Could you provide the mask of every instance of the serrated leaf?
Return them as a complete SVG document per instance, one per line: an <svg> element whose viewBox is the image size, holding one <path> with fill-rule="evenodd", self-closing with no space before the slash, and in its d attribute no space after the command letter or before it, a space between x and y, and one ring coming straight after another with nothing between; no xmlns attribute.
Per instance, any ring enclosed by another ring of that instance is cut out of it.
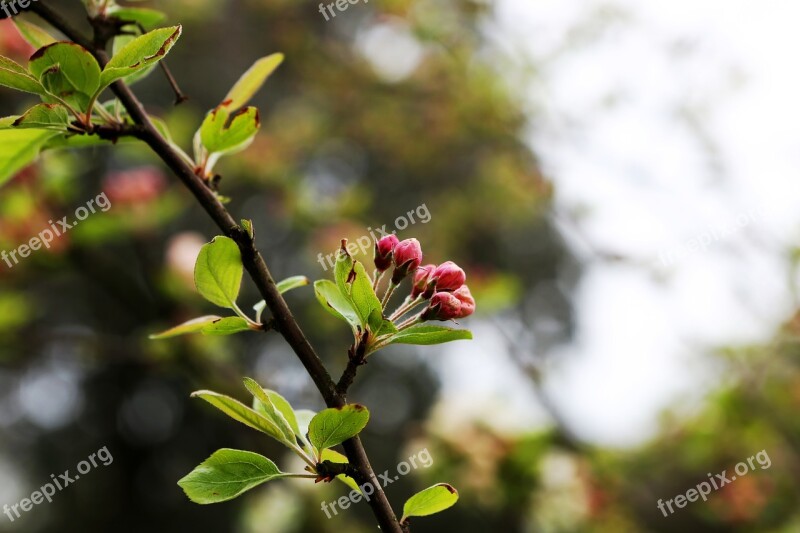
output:
<svg viewBox="0 0 800 533"><path fill-rule="evenodd" d="M59 133L48 130L23 130L9 129L0 131L0 186L22 169L35 161L44 145L54 136Z"/></svg>
<svg viewBox="0 0 800 533"><path fill-rule="evenodd" d="M285 436L276 424L261 414L232 398L212 391L198 391L193 393L191 397L198 397L206 401L233 419L254 429L262 432L272 437L285 445L287 444Z"/></svg>
<svg viewBox="0 0 800 533"><path fill-rule="evenodd" d="M111 59L103 70L99 80L101 89L120 79L127 77L137 71L145 69L163 59L181 36L182 26L175 26L151 31L132 40L123 46Z"/></svg>
<svg viewBox="0 0 800 533"><path fill-rule="evenodd" d="M212 154L233 154L246 148L252 142L260 127L259 111L254 107L249 107L231 115L224 106L218 106L205 117L200 129L200 135L203 146Z"/></svg>
<svg viewBox="0 0 800 533"><path fill-rule="evenodd" d="M58 41L46 31L38 26L37 26L22 19L15 18L14 22L20 34L26 41L37 49L41 48Z"/></svg>
<svg viewBox="0 0 800 533"><path fill-rule="evenodd" d="M220 318L205 326L201 331L204 335L211 336L226 336L235 334L241 332L251 330L249 323L243 318L236 316L234 317L228 317Z"/></svg>
<svg viewBox="0 0 800 533"><path fill-rule="evenodd" d="M75 43L67 42L55 42L37 50L30 59L29 69L34 78L38 79L50 93L60 97L65 97L67 92L81 93L89 97L97 91L100 83L100 66L90 52Z"/></svg>
<svg viewBox="0 0 800 533"><path fill-rule="evenodd" d="M258 60L254 64L248 71L244 73L227 95L223 102L229 109L234 110L244 107L263 85L267 78L274 72L284 59L283 54L277 53Z"/></svg>
<svg viewBox="0 0 800 533"><path fill-rule="evenodd" d="M195 266L194 277L198 292L209 301L221 307L233 309L240 290L243 273L243 268L240 250L234 241L228 237L218 236L202 247Z"/></svg>
<svg viewBox="0 0 800 533"><path fill-rule="evenodd" d="M323 450L339 444L353 437L362 431L369 421L369 412L366 407L358 404L350 404L340 408L329 408L318 413L311 421L309 425L309 438L312 444L319 450Z"/></svg>
<svg viewBox="0 0 800 533"><path fill-rule="evenodd" d="M257 382L250 378L244 377L244 384L247 389L260 404L258 406L254 405L254 409L273 422L282 432L287 442L295 442L295 434L294 429L289 423L282 411L278 410L267 393Z"/></svg>
<svg viewBox="0 0 800 533"><path fill-rule="evenodd" d="M348 458L344 455L335 450L329 448L322 451L320 461L328 461L339 464L349 464ZM361 490L356 480L351 477L344 474L340 474L336 476L336 478L352 489L361 492Z"/></svg>
<svg viewBox="0 0 800 533"><path fill-rule="evenodd" d="M46 91L39 81L26 69L14 61L6 57L0 56L0 86L4 86L13 89L38 95L45 95Z"/></svg>
<svg viewBox="0 0 800 533"><path fill-rule="evenodd" d="M338 287L332 282L328 280L319 280L314 283L315 294L319 302L328 312L341 319L349 323L354 330L358 329L361 325L361 320L347 297L341 293Z"/></svg>
<svg viewBox="0 0 800 533"><path fill-rule="evenodd" d="M149 335L150 340L158 340L170 338L186 334L201 332L203 328L222 318L214 315L210 315L197 318L191 320L160 333Z"/></svg>
<svg viewBox="0 0 800 533"><path fill-rule="evenodd" d="M20 129L38 129L53 130L66 132L71 120L70 114L66 107L59 104L37 104L15 120L13 127Z"/></svg>
<svg viewBox="0 0 800 533"><path fill-rule="evenodd" d="M457 490L451 485L444 483L440 483L417 493L407 500L404 505L403 516L400 523L404 523L409 517L415 516L420 517L432 515L438 513L451 507L458 501L459 496Z"/></svg>
<svg viewBox="0 0 800 533"><path fill-rule="evenodd" d="M179 481L178 485L182 488L191 501L200 504L210 504L228 501L257 486L271 480L289 476L279 470L273 462L265 457L253 452L230 449L219 449L190 473Z"/></svg>
<svg viewBox="0 0 800 533"><path fill-rule="evenodd" d="M432 345L449 342L457 340L469 340L473 338L471 331L448 328L443 326L428 325L423 324L416 325L402 331L391 338L390 344Z"/></svg>

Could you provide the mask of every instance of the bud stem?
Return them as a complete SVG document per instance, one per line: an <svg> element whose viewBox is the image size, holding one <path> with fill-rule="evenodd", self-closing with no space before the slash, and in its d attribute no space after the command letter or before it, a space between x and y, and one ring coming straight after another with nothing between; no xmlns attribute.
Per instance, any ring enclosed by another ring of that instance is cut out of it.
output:
<svg viewBox="0 0 800 533"><path fill-rule="evenodd" d="M415 300L411 300L411 296L408 296L404 302L389 318L389 320L393 321L398 319L410 311L425 300L420 294Z"/></svg>
<svg viewBox="0 0 800 533"><path fill-rule="evenodd" d="M423 311L411 317L397 326L398 330L401 331L410 327L417 324L422 322L422 314L424 313L424 309Z"/></svg>
<svg viewBox="0 0 800 533"><path fill-rule="evenodd" d="M397 288L398 284L390 283L383 298L381 303L382 305L382 309L386 309L388 302L396 288Z"/></svg>
<svg viewBox="0 0 800 533"><path fill-rule="evenodd" d="M378 288L383 278L387 271L385 269L384 271L379 273L377 269L376 269L373 276L374 280L373 285L373 290L377 293Z"/></svg>

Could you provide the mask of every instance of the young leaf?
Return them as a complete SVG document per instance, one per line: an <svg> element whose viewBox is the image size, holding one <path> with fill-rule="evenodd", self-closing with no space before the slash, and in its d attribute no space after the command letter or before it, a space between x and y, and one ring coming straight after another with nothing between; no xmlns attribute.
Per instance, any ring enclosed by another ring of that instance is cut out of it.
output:
<svg viewBox="0 0 800 533"><path fill-rule="evenodd" d="M144 69L162 60L168 53L180 37L182 30L181 26L157 29L136 38L126 44L114 55L104 69L100 77L100 91L112 83L133 73Z"/></svg>
<svg viewBox="0 0 800 533"><path fill-rule="evenodd" d="M178 482L178 483L192 502L200 504L208 504L228 501L261 484L277 478L288 477L272 461L256 453L231 449L220 449Z"/></svg>
<svg viewBox="0 0 800 533"><path fill-rule="evenodd" d="M51 87L48 92L61 97L67 90L92 96L98 89L100 81L100 66L90 52L76 44L68 42L57 42L38 49L30 59L29 67L31 74L47 88L46 76L58 72L57 83L51 77L49 81Z"/></svg>
<svg viewBox="0 0 800 533"><path fill-rule="evenodd" d="M329 461L333 463L344 464L349 464L348 458L344 455L332 449L324 449L321 454L321 461ZM351 477L344 474L340 474L335 477L352 489L361 492L361 490L357 482Z"/></svg>
<svg viewBox="0 0 800 533"><path fill-rule="evenodd" d="M222 318L222 317L211 315L193 319L163 332L157 334L153 334L148 337L152 340L158 340L165 339L186 334L200 332L207 326Z"/></svg>
<svg viewBox="0 0 800 533"><path fill-rule="evenodd" d="M36 129L20 131L10 130L0 130L0 186L36 159L45 143L58 133L53 131Z"/></svg>
<svg viewBox="0 0 800 533"><path fill-rule="evenodd" d="M293 289L309 285L310 281L307 277L303 276L293 276L280 281L276 284L277 288L281 294L285 293Z"/></svg>
<svg viewBox="0 0 800 533"><path fill-rule="evenodd" d="M262 414L276 425L280 429L284 436L286 441L291 442L295 442L295 432L281 411L276 408L271 399L264 389L256 382L250 378L245 377L244 380L244 385L253 396L259 402L259 406L254 405L254 410Z"/></svg>
<svg viewBox="0 0 800 533"><path fill-rule="evenodd" d="M46 129L60 131L66 131L70 123L70 113L64 106L57 104L37 104L14 121L13 126L20 129Z"/></svg>
<svg viewBox="0 0 800 533"><path fill-rule="evenodd" d="M0 86L8 87L17 90L39 95L45 95L46 91L39 81L26 69L14 61L6 57L0 56Z"/></svg>
<svg viewBox="0 0 800 533"><path fill-rule="evenodd" d="M109 11L109 14L119 19L120 21L139 25L146 29L150 29L161 23L166 17L165 13L153 9L145 8L124 8L118 7Z"/></svg>
<svg viewBox="0 0 800 533"><path fill-rule="evenodd" d="M128 85L132 85L146 78L156 69L158 65L156 62L144 68L135 70L123 78ZM123 35L118 35L113 39L112 50L113 54L119 53L124 47L138 37L133 34L121 34Z"/></svg>
<svg viewBox="0 0 800 533"><path fill-rule="evenodd" d="M360 262L354 261L353 273L349 288L350 299L359 315L363 325L369 325L371 331L376 331L381 329L383 322L382 306L381 303L372 287L372 283L363 266Z"/></svg>
<svg viewBox="0 0 800 533"><path fill-rule="evenodd" d="M403 516L401 519L401 524L406 522L409 517L416 516L420 517L435 514L452 507L458 500L459 495L456 489L450 485L445 483L440 483L424 490L414 495L405 502L403 512Z"/></svg>
<svg viewBox="0 0 800 533"><path fill-rule="evenodd" d="M313 455L317 455L313 446L308 439L309 427L311 421L317 414L313 411L305 409L295 410L295 415L298 427L298 432L297 434L306 445L307 450Z"/></svg>
<svg viewBox="0 0 800 533"><path fill-rule="evenodd" d="M195 266L194 277L196 286L201 295L209 301L221 307L233 309L240 290L243 273L243 268L240 250L234 241L228 237L218 236L202 247Z"/></svg>
<svg viewBox="0 0 800 533"><path fill-rule="evenodd" d="M449 342L457 340L468 340L473 338L471 331L454 329L441 326L420 324L422 325L416 325L402 331L391 338L390 344L400 344L431 345Z"/></svg>
<svg viewBox="0 0 800 533"><path fill-rule="evenodd" d="M236 110L246 105L249 101L261 87L269 76L274 72L284 59L283 54L277 53L258 60L237 82L222 102L231 110Z"/></svg>
<svg viewBox="0 0 800 533"><path fill-rule="evenodd" d="M22 19L16 18L15 17L14 22L20 34L26 41L37 49L47 46L58 41L43 29Z"/></svg>
<svg viewBox="0 0 800 533"><path fill-rule="evenodd" d="M231 154L243 150L252 142L260 127L259 111L254 107L250 107L243 109L231 116L224 106L218 106L206 116L200 130L201 140L208 152L214 154Z"/></svg>
<svg viewBox="0 0 800 533"><path fill-rule="evenodd" d="M267 389L263 389L277 411L281 413L289 425L292 430L293 434L302 437L302 435L295 412L289 402L277 392ZM266 409L258 399L254 397L254 402L253 409L264 415Z"/></svg>
<svg viewBox="0 0 800 533"><path fill-rule="evenodd" d="M312 419L309 426L309 438L312 444L319 450L323 450L339 444L361 432L367 424L369 419L369 412L366 407L358 404L350 404L340 408L331 408L323 410Z"/></svg>
<svg viewBox="0 0 800 533"><path fill-rule="evenodd" d="M326 310L335 316L348 322L354 330L361 328L361 319L346 296L340 292L338 287L332 282L328 280L319 280L314 283L315 293L317 299Z"/></svg>
<svg viewBox="0 0 800 533"><path fill-rule="evenodd" d="M230 397L211 391L204 390L194 392L191 396L203 399L214 406L233 419L254 429L262 432L272 437L282 443L287 444L285 436L281 430L272 421L236 400Z"/></svg>
<svg viewBox="0 0 800 533"><path fill-rule="evenodd" d="M204 335L213 336L226 336L245 331L250 331L251 329L249 323L243 318L237 316L231 317L220 318L211 323L206 325L201 331Z"/></svg>

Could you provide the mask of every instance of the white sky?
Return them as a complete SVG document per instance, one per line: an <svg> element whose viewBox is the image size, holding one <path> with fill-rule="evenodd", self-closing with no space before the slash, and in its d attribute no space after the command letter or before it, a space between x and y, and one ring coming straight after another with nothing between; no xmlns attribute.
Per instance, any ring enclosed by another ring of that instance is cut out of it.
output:
<svg viewBox="0 0 800 533"><path fill-rule="evenodd" d="M632 263L589 262L576 302L578 329L576 340L559 354L560 364L549 374L548 389L583 438L607 445L633 445L652 436L660 411L677 403L690 404L721 381L708 352L717 345L766 339L793 308L787 284L786 249L796 240L800 211L797 200L800 156L800 70L798 66L800 3L781 1L672 1L500 0L500 15L493 33L510 55L524 49L538 69L538 77L526 91L537 113L530 140L556 186L558 211L567 214L580 212L578 240L574 227L565 226L565 235L582 257L591 258L585 243L626 256ZM445 361L446 391L465 409L488 398L499 402L509 394L502 375L491 382L464 370L463 355L454 353ZM508 403L530 424L537 418L520 398ZM608 22L593 26L602 7ZM672 252L675 258L666 267L659 258Z"/></svg>

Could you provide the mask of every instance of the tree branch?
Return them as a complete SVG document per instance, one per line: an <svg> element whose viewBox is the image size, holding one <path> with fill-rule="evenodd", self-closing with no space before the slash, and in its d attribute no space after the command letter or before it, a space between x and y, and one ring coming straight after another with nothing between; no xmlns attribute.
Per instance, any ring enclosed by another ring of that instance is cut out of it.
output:
<svg viewBox="0 0 800 533"><path fill-rule="evenodd" d="M307 339L278 289L264 260L247 231L240 227L215 194L173 148L153 124L140 101L123 81L117 81L110 87L139 128L137 137L144 141L180 179L226 236L232 238L240 248L243 263L272 314L276 329L291 347L310 375L328 407L343 407L347 401L337 390L335 384L323 363ZM382 530L386 532L400 533L404 532L372 468L360 438L357 436L343 443L344 448L357 482L362 485L370 482L376 490L369 504ZM90 51L103 67L109 60L105 47L97 47L94 42L75 29L59 14L42 2L32 4L31 9L71 40Z"/></svg>

